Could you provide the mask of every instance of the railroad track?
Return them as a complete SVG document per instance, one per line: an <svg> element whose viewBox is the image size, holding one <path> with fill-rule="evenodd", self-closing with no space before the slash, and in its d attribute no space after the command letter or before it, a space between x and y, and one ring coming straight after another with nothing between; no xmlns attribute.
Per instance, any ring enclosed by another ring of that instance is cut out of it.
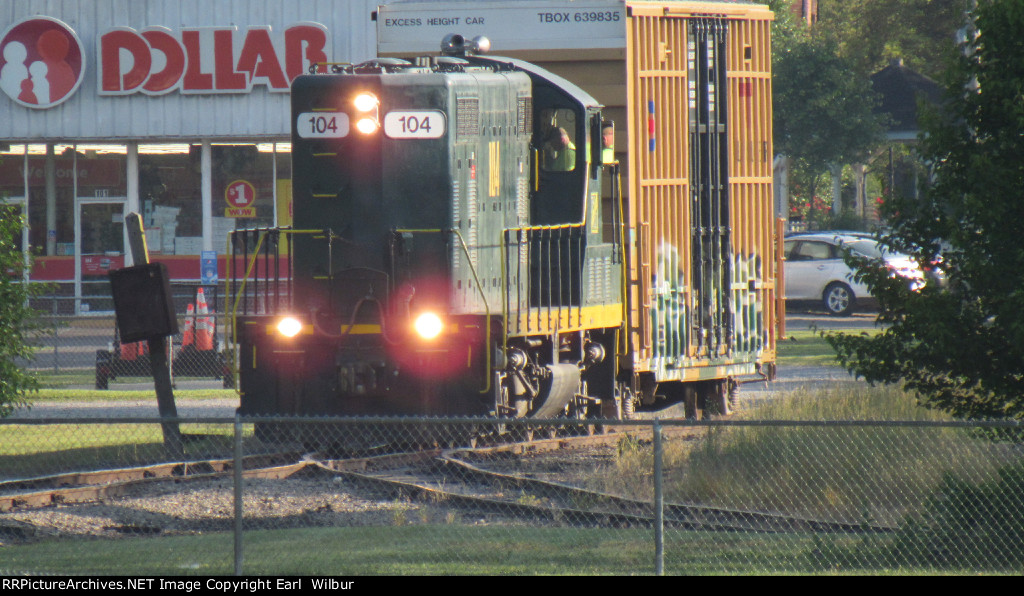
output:
<svg viewBox="0 0 1024 596"><path fill-rule="evenodd" d="M121 496L141 485L161 481L206 478L234 473L234 459L222 459L187 462L175 462L136 467L69 473L26 479L0 482L0 513L23 508L34 508L66 504L91 502ZM243 460L244 476L250 478L286 478L308 464L298 461L295 454L250 455Z"/></svg>
<svg viewBox="0 0 1024 596"><path fill-rule="evenodd" d="M368 492L387 499L416 501L472 513L534 523L589 527L651 527L657 520L653 502L612 495L522 473L501 471L523 458L585 460L578 452L614 446L624 435L611 429L609 434L546 439L471 449L432 449L370 457L335 459L317 454L283 453L246 457L241 475L246 478L277 479L325 479L324 491L350 490ZM234 461L225 459L69 474L0 483L0 513L115 499L123 495L136 494L148 484L162 482L184 482L234 474ZM827 521L781 514L685 504L665 504L662 517L666 527L691 530L724 531L860 533L893 531L891 527ZM663 429L678 439L697 438L702 430L693 426ZM630 426L629 433L642 442L650 439L649 433ZM551 464L556 470L564 464L556 461Z"/></svg>
<svg viewBox="0 0 1024 596"><path fill-rule="evenodd" d="M392 498L416 499L431 503L444 503L468 510L565 525L612 527L649 527L655 523L656 516L652 502L593 491L555 481L527 477L494 470L466 461L465 455L534 453L578 448L619 440L622 436L614 432L603 436L550 439L468 450L445 450L426 458L410 459L401 467L355 471L342 469L333 461L319 461L315 464L330 472L340 474L354 483L367 485L390 493ZM885 533L895 531L893 527L821 520L781 514L685 504L664 504L663 521L667 527L689 530L724 531L859 533L869 532ZM696 434L695 429L678 429L671 434Z"/></svg>

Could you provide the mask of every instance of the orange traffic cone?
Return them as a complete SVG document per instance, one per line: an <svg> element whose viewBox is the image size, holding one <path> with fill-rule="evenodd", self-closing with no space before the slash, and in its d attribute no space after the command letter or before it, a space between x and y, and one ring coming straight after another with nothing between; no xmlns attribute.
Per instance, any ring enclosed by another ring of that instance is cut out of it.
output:
<svg viewBox="0 0 1024 596"><path fill-rule="evenodd" d="M193 306L190 302L187 307L181 347L185 348L193 344L194 341L195 311Z"/></svg>
<svg viewBox="0 0 1024 596"><path fill-rule="evenodd" d="M120 346L120 359L128 361L134 361L139 354L139 342L133 343L122 343Z"/></svg>
<svg viewBox="0 0 1024 596"><path fill-rule="evenodd" d="M135 360L139 357L148 354L148 346L146 341L141 341L125 344L121 344L120 349L120 356L122 360Z"/></svg>
<svg viewBox="0 0 1024 596"><path fill-rule="evenodd" d="M212 320L208 315L208 308L203 288L198 288L196 311L197 317L195 329L195 343L197 350L204 351L213 349L213 327Z"/></svg>

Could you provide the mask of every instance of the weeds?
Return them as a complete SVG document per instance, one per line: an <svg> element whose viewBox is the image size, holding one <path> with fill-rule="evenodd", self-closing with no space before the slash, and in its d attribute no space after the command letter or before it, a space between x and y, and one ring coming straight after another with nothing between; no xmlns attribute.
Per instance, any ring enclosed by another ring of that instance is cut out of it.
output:
<svg viewBox="0 0 1024 596"><path fill-rule="evenodd" d="M411 504L408 500L404 499L397 500L392 506L390 511L391 515L392 525L396 527L407 525L408 521L408 514L412 508Z"/></svg>
<svg viewBox="0 0 1024 596"><path fill-rule="evenodd" d="M897 527L906 517L923 511L933 490L951 473L966 483L993 477L1000 467L1020 457L1010 448L956 428L845 424L805 426L769 424L737 427L711 426L699 442L666 440L663 455L665 497L670 501L780 513L825 520ZM819 421L881 420L944 421L942 414L916 406L913 396L892 387L838 386L820 392L802 391L772 402L756 414L766 420ZM590 481L589 488L646 500L653 497L651 445L627 434L618 441L615 460Z"/></svg>
<svg viewBox="0 0 1024 596"><path fill-rule="evenodd" d="M520 505L532 507L542 507L544 504L543 500L535 495L523 493L516 499L516 503Z"/></svg>
<svg viewBox="0 0 1024 596"><path fill-rule="evenodd" d="M951 474L944 475L941 483L930 495L924 508L918 515L908 517L897 537L892 552L901 562L911 564L931 564L942 567L1019 568L1024 562L1024 507L1020 496L1024 493L1024 464L1017 463L1000 469L995 480L979 483L965 481Z"/></svg>

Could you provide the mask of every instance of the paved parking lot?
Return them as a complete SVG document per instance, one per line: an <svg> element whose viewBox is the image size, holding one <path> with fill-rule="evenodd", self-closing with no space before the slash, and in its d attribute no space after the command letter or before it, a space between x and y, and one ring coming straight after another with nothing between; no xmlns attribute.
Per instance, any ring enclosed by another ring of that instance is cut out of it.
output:
<svg viewBox="0 0 1024 596"><path fill-rule="evenodd" d="M827 330L833 329L840 330L847 328L869 327L873 324L877 316L878 312L857 312L849 316L843 317L831 316L821 313L810 311L789 309L786 314L786 323L787 331L798 329L808 329L813 325L820 329Z"/></svg>

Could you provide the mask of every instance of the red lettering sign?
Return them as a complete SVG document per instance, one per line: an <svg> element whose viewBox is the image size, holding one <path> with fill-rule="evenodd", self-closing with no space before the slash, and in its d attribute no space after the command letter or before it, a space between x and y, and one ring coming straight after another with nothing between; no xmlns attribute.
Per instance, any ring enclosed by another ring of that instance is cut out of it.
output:
<svg viewBox="0 0 1024 596"><path fill-rule="evenodd" d="M287 74L289 81L307 72L307 66L314 63L322 63L317 72L326 72L326 65L327 57L324 51L327 45L327 30L318 24L295 25L285 31L286 64Z"/></svg>
<svg viewBox="0 0 1024 596"><path fill-rule="evenodd" d="M263 85L273 92L287 92L290 80L308 71L310 64L327 62L328 35L326 27L313 23L291 25L284 31L283 40L276 45L270 27L254 27L246 29L243 38L237 27L182 28L177 34L166 27L149 27L140 32L128 27L116 27L99 36L99 63L98 74L100 95L126 95L140 92L155 95L175 91L190 94L247 93L256 85ZM239 39L242 45L235 51Z"/></svg>
<svg viewBox="0 0 1024 596"><path fill-rule="evenodd" d="M291 77L286 78L282 69L270 37L270 28L251 28L246 35L245 42L240 53L237 68L240 71L251 73L252 83L261 83L273 88L286 88Z"/></svg>
<svg viewBox="0 0 1024 596"><path fill-rule="evenodd" d="M187 57L187 68L183 79L182 90L184 92L209 90L213 88L213 77L211 73L202 72L202 59L200 39L200 30L188 30L181 33L182 41Z"/></svg>
<svg viewBox="0 0 1024 596"><path fill-rule="evenodd" d="M101 88L117 94L131 93L138 89L144 83L150 72L152 60L148 44L145 39L129 28L118 28L108 32L101 36L100 45L100 61L104 64L116 62L118 68L102 69L101 75ZM121 70L121 52L129 53L133 60L128 64L124 65L127 70Z"/></svg>
<svg viewBox="0 0 1024 596"><path fill-rule="evenodd" d="M151 67L148 77L143 85L143 91L150 94L162 94L179 87L184 71L186 63L184 50L180 43L173 36L171 30L163 27L155 27L144 30L141 34L150 47L150 53L157 52L163 56L165 67L160 70L154 72Z"/></svg>

